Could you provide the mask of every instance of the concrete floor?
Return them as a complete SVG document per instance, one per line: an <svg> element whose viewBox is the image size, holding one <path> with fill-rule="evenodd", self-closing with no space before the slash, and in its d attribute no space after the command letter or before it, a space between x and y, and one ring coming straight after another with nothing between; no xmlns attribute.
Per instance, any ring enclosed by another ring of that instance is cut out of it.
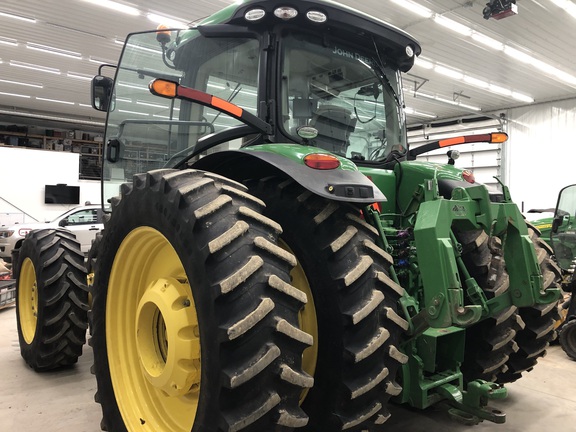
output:
<svg viewBox="0 0 576 432"><path fill-rule="evenodd" d="M94 377L89 372L92 361L92 351L86 347L85 352L75 367L61 371L38 374L29 369L20 357L14 306L0 310L0 431L35 432L100 432L100 408L93 400L96 385ZM507 399L491 404L507 413L507 422L501 425L485 422L473 427L474 432L492 431L497 432L576 432L576 363L568 359L559 346L552 346L545 358L541 359L537 367L517 382L507 386L509 395ZM451 432L472 431L471 427L454 422L448 416L445 411L434 407L425 411L414 410L401 406L391 406L393 416L388 422L388 432Z"/></svg>

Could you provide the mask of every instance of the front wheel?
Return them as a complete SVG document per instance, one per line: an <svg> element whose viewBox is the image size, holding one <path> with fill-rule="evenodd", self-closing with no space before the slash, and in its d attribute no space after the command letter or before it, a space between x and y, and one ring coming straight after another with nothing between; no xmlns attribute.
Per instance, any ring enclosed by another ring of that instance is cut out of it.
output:
<svg viewBox="0 0 576 432"><path fill-rule="evenodd" d="M63 230L46 229L31 231L25 239L19 252L16 288L17 324L21 354L28 365L37 371L42 371L71 365L77 362L86 339L88 302L88 294L83 257L80 247L73 234Z"/></svg>
<svg viewBox="0 0 576 432"><path fill-rule="evenodd" d="M506 370L506 363L515 349L514 339L520 329L519 318L516 306L509 306L494 316L490 316L466 329L466 347L464 359L461 369L466 383L480 378L487 381L496 381L499 374ZM509 290L509 276L506 270L500 238L486 234L481 228L471 230L456 230L455 234L462 248L462 258L468 271L488 298L495 298L501 296Z"/></svg>
<svg viewBox="0 0 576 432"><path fill-rule="evenodd" d="M524 307L519 309L521 329L517 333L515 339L516 350L511 355L506 364L506 370L498 375L497 382L502 384L516 381L525 372L531 371L539 359L546 354L546 349L556 336L555 323L559 319L558 308L558 300L551 303L535 305L530 307ZM529 233L534 246L536 255L543 279L543 289L546 290L552 287L558 287L561 279L561 270L552 259L553 252L549 245L540 238L540 233L533 225L527 224Z"/></svg>
<svg viewBox="0 0 576 432"><path fill-rule="evenodd" d="M93 316L93 345L98 388L97 399L102 405L104 430L116 432L190 432L285 431L307 424L307 418L297 405L302 390L312 385L312 378L301 371L302 350L312 343L312 337L298 329L298 314L307 297L290 284L289 271L295 263L294 257L278 246L279 225L262 215L262 202L248 194L243 186L218 176L198 171L161 170L134 176L133 184L122 186L121 197L112 201L112 214L103 232L96 263Z"/></svg>

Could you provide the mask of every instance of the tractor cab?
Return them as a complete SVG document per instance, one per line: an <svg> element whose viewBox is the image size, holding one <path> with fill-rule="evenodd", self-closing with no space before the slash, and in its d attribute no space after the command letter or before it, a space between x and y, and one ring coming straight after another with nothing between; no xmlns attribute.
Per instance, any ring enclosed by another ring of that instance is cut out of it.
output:
<svg viewBox="0 0 576 432"><path fill-rule="evenodd" d="M118 193L118 184L131 180L133 174L159 168L185 167L202 157L212 153L264 144L277 143L303 146L360 162L384 161L392 149L406 148L406 138L400 72L409 70L421 49L416 41L400 30L359 12L342 10L324 2L308 1L298 3L297 9L275 1L247 1L240 7L234 5L195 27L183 30L162 30L129 35L114 80L98 76L93 82L93 104L95 108L108 111L103 177L105 181L104 200ZM160 88L163 82L177 85L181 93L166 94Z"/></svg>

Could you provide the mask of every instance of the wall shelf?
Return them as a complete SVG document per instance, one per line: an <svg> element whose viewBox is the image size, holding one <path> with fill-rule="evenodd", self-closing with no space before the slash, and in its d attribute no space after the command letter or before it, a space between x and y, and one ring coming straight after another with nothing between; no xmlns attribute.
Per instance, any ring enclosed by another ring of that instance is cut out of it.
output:
<svg viewBox="0 0 576 432"><path fill-rule="evenodd" d="M101 167L102 141L79 139L63 136L40 135L9 131L0 131L0 145L22 148L27 148L40 150L59 151L76 153L80 155L79 162L79 179L101 180Z"/></svg>

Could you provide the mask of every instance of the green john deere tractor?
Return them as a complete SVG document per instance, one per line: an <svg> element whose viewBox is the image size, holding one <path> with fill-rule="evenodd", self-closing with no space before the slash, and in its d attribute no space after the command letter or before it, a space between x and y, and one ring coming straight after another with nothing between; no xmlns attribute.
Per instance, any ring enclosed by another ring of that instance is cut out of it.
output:
<svg viewBox="0 0 576 432"><path fill-rule="evenodd" d="M44 369L72 364L80 353L89 319L103 429L110 431L182 432L187 431L385 431L390 400L423 408L445 400L458 416L504 422L504 414L486 407L488 400L505 396L504 385L533 367L554 335L560 276L536 232L528 227L504 184L498 193L475 181L471 172L447 165L417 161L417 156L431 150L471 142L503 142L507 136L498 133L446 139L408 150L401 80L421 51L419 44L407 34L379 20L333 2L317 0L267 1L243 0L189 28L131 34L127 40L113 80L100 74L93 81L93 107L108 112L103 165L103 201L112 205L103 233L93 245L87 271L83 269L76 241L65 231L45 230L32 233L19 251L18 312L22 354L33 368ZM83 276L94 271L91 302Z"/></svg>
<svg viewBox="0 0 576 432"><path fill-rule="evenodd" d="M561 189L558 196L557 204L555 209L540 209L530 210L529 213L553 213L552 217L545 217L531 221L532 225L541 232L542 238L546 239L552 251L554 259L562 271L561 287L565 293L565 300L560 308L560 319L557 323L559 334L559 343L569 357L576 361L576 298L573 294L575 281L574 276L574 270L576 266L576 230L575 226L576 206L576 185L570 185Z"/></svg>

